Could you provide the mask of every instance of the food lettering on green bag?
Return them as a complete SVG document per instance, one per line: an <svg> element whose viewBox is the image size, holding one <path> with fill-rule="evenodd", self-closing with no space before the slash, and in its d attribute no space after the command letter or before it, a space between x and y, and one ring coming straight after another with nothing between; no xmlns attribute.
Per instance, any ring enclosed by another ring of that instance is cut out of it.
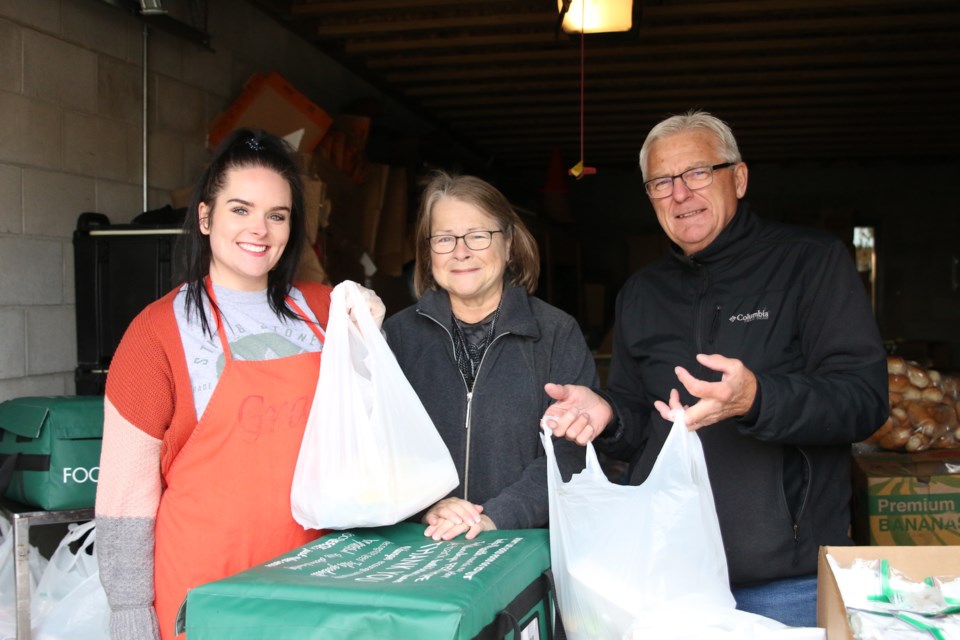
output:
<svg viewBox="0 0 960 640"><path fill-rule="evenodd" d="M90 482L97 483L99 474L99 466L87 469L82 467L63 467L63 482L66 484L71 482L79 484Z"/></svg>

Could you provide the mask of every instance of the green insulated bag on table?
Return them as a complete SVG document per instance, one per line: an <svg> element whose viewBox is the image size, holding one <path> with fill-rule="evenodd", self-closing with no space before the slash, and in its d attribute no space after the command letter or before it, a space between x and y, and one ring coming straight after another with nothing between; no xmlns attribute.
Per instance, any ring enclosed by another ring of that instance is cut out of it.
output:
<svg viewBox="0 0 960 640"><path fill-rule="evenodd" d="M190 590L177 620L178 630L185 627L189 640L271 640L282 638L337 640L375 639L422 640L468 640L472 639L549 640L553 637L552 592L549 571L550 548L547 529L486 531L473 540L434 541L423 536L423 524L402 523L388 527L332 532L318 540L244 572Z"/></svg>
<svg viewBox="0 0 960 640"><path fill-rule="evenodd" d="M16 398L0 403L0 488L8 499L49 510L92 508L95 502L103 428L103 396L51 396Z"/></svg>

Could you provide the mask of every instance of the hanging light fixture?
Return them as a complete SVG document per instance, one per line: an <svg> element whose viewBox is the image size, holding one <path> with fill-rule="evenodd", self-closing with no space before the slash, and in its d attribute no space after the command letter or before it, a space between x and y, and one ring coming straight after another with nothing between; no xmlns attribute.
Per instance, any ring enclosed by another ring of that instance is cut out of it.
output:
<svg viewBox="0 0 960 640"><path fill-rule="evenodd" d="M558 0L558 6L562 19L562 27L565 32L596 33L629 31L632 27L632 0Z"/></svg>
<svg viewBox="0 0 960 640"><path fill-rule="evenodd" d="M561 25L565 32L580 32L580 161L568 170L568 174L579 180L585 176L596 174L596 167L586 166L584 157L585 135L584 127L585 87L585 34L618 31L629 31L632 27L632 0L558 0L558 34Z"/></svg>

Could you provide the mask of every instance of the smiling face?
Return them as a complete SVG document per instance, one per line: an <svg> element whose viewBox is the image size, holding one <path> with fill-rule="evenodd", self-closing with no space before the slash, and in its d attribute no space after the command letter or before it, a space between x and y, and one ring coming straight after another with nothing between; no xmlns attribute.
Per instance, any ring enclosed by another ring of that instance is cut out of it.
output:
<svg viewBox="0 0 960 640"><path fill-rule="evenodd" d="M261 167L230 168L226 173L223 188L216 196L211 208L210 203L201 203L198 210L201 233L210 236L211 259L209 273L214 284L241 291L257 291L267 288L269 271L277 264L289 240L292 199L290 187L284 178L275 171Z"/></svg>
<svg viewBox="0 0 960 640"><path fill-rule="evenodd" d="M509 254L510 242L503 233L494 233L489 247L482 250L472 250L460 239L451 253L443 254L431 253L431 263L432 275L438 286L448 292L454 314L463 321L477 322L497 307L503 290L503 278ZM435 203L431 212L431 235L449 234L459 236L474 231L491 231L500 229L495 219L474 205L449 197L443 197Z"/></svg>
<svg viewBox="0 0 960 640"><path fill-rule="evenodd" d="M679 177L674 181L673 192L669 197L651 200L660 224L669 238L681 248L686 256L708 247L735 215L739 199L746 193L747 179L747 166L741 162L729 168L714 171L712 184L696 191L689 190ZM694 129L659 138L651 144L645 175L650 178L677 175L692 168L710 166L724 162L719 152L719 142L713 134L705 130Z"/></svg>

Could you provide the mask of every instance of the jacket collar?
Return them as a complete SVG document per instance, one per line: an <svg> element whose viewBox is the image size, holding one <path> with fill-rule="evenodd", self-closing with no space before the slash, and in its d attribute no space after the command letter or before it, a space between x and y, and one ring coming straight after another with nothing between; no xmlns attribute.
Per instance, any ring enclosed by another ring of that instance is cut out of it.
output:
<svg viewBox="0 0 960 640"><path fill-rule="evenodd" d="M749 243L760 222L752 212L748 203L741 200L733 217L712 243L703 249L689 256L684 255L679 246L671 243L671 254L681 263L688 266L704 265L718 262L732 255L738 255L743 245Z"/></svg>
<svg viewBox="0 0 960 640"><path fill-rule="evenodd" d="M507 332L533 338L539 338L540 332L531 307L529 296L525 288L505 282L500 315L497 321L496 331L497 335ZM449 327L452 312L448 293L442 289L431 289L424 292L419 299L417 310L419 314L428 316L445 327Z"/></svg>

